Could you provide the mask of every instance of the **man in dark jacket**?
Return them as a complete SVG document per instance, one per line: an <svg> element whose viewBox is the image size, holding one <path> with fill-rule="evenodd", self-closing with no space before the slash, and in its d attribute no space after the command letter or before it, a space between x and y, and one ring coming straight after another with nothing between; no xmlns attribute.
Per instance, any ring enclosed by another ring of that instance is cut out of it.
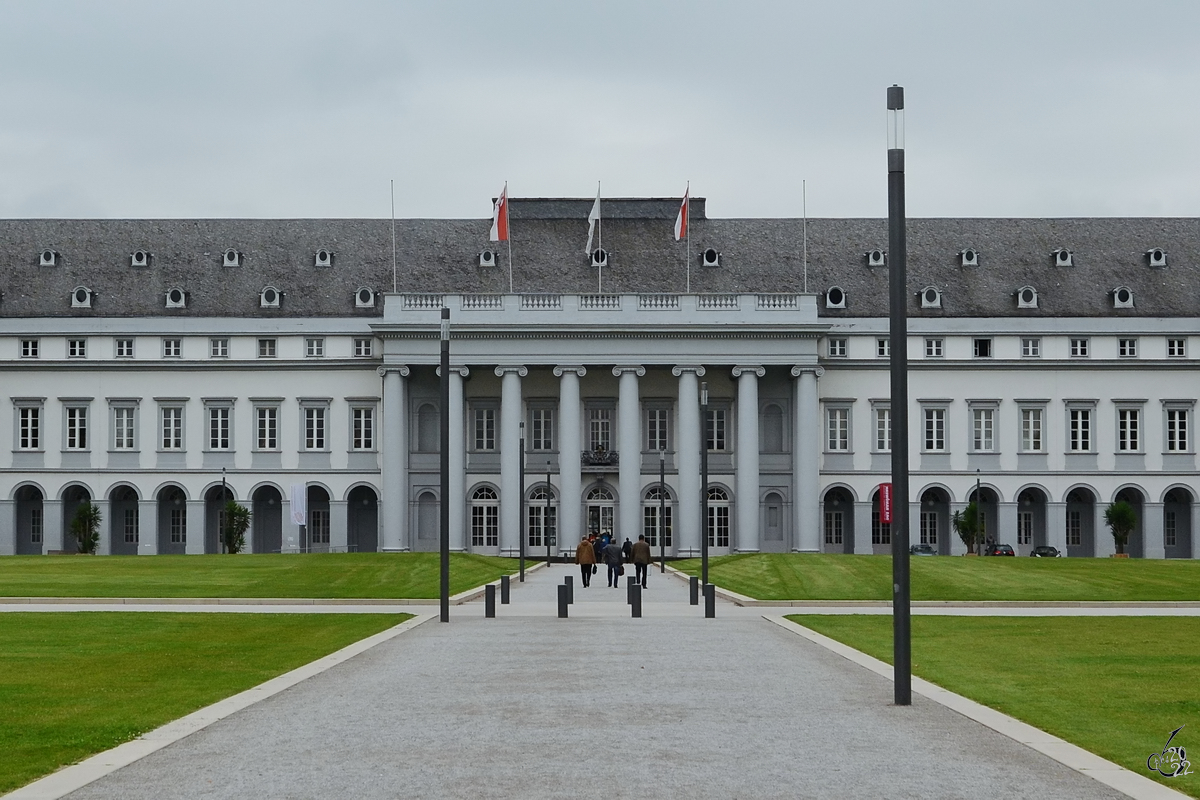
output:
<svg viewBox="0 0 1200 800"><path fill-rule="evenodd" d="M630 540L626 538L622 546L623 557L626 563L627 563L631 560L632 544Z"/></svg>
<svg viewBox="0 0 1200 800"><path fill-rule="evenodd" d="M622 547L613 540L603 549L603 559L608 568L608 575L609 587L618 588L621 565L623 560Z"/></svg>
<svg viewBox="0 0 1200 800"><path fill-rule="evenodd" d="M635 567L636 579L645 589L648 570L648 566L652 560L652 555L650 547L646 541L644 535L640 535L637 543L632 545L631 550L631 559Z"/></svg>

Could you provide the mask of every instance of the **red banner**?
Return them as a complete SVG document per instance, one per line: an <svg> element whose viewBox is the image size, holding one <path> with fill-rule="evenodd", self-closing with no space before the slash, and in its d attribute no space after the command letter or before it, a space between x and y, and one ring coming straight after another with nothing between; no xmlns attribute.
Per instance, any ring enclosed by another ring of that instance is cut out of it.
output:
<svg viewBox="0 0 1200 800"><path fill-rule="evenodd" d="M881 524L888 524L892 523L893 507L892 483L883 483L879 485L879 498L880 520Z"/></svg>

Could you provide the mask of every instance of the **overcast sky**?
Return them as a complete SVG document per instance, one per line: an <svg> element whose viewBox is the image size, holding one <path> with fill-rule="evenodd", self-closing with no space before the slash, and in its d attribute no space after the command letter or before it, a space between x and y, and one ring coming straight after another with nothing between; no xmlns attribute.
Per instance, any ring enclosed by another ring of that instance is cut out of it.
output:
<svg viewBox="0 0 1200 800"><path fill-rule="evenodd" d="M945 2L624 0L498 0L221 2L0 0L0 217L388 217L390 180L394 180L397 217L484 217L506 179L512 196L592 197L600 180L603 196L679 196L690 179L694 196L706 196L710 217L786 217L802 215L801 183L806 180L808 216L886 216L885 89L894 82L905 87L909 216L1194 216L1200 213L1200 3L1194 0Z"/></svg>

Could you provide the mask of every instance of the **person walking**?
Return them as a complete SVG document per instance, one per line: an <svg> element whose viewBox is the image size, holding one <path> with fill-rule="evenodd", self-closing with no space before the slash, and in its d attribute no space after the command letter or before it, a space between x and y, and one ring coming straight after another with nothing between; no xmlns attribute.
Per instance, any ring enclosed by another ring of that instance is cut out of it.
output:
<svg viewBox="0 0 1200 800"><path fill-rule="evenodd" d="M649 545L645 540L645 535L639 535L639 541L631 546L631 559L635 567L635 578L645 589L648 570L648 567L652 560L652 553Z"/></svg>
<svg viewBox="0 0 1200 800"><path fill-rule="evenodd" d="M613 539L602 551L604 563L608 566L608 576L609 586L613 588L618 588L621 567L623 559L623 554L621 546Z"/></svg>
<svg viewBox="0 0 1200 800"><path fill-rule="evenodd" d="M622 551L625 562L628 563L631 561L632 543L627 536L622 546Z"/></svg>
<svg viewBox="0 0 1200 800"><path fill-rule="evenodd" d="M577 547L575 555L575 563L579 565L581 569L582 585L584 589L590 587L590 582L596 562L596 556L591 542L585 535Z"/></svg>

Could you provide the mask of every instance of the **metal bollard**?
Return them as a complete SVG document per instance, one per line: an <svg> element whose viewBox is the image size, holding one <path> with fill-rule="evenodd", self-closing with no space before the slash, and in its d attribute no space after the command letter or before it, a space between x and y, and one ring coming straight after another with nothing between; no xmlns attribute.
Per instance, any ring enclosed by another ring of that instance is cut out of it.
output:
<svg viewBox="0 0 1200 800"><path fill-rule="evenodd" d="M489 584L485 586L485 618L495 618L496 614L496 588L494 584Z"/></svg>
<svg viewBox="0 0 1200 800"><path fill-rule="evenodd" d="M507 575L503 575L500 580L500 600L501 604L510 604L510 577Z"/></svg>
<svg viewBox="0 0 1200 800"><path fill-rule="evenodd" d="M642 589L641 585L633 582L630 596L631 614L632 618L642 618Z"/></svg>
<svg viewBox="0 0 1200 800"><path fill-rule="evenodd" d="M715 618L715 584L706 584L703 588L705 607L704 617L707 619Z"/></svg>
<svg viewBox="0 0 1200 800"><path fill-rule="evenodd" d="M565 584L558 585L558 618L568 618L568 607L569 606L568 597L569 587Z"/></svg>
<svg viewBox="0 0 1200 800"><path fill-rule="evenodd" d="M696 575L689 578L689 604L694 606L698 605L699 589L699 579Z"/></svg>
<svg viewBox="0 0 1200 800"><path fill-rule="evenodd" d="M574 604L573 580L573 576L568 575L564 577L564 583L567 587L568 604Z"/></svg>
<svg viewBox="0 0 1200 800"><path fill-rule="evenodd" d="M631 605L633 602L635 587L641 587L634 579L631 578L627 580L627 604Z"/></svg>

